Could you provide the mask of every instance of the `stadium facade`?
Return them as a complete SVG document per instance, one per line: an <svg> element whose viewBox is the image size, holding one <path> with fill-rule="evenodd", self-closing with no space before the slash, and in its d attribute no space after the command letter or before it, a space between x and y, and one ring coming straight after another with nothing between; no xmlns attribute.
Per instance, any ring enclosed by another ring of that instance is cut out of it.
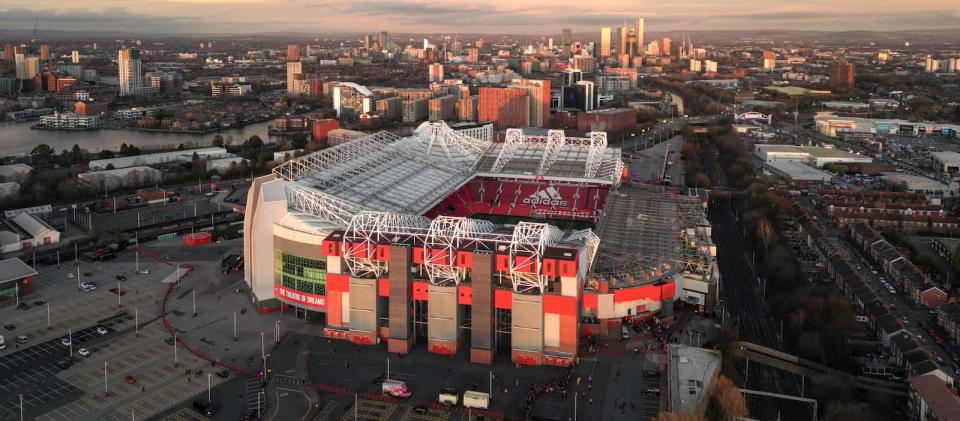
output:
<svg viewBox="0 0 960 421"><path fill-rule="evenodd" d="M522 364L570 365L575 359L583 331L590 326L607 326L598 319L619 323L623 317L647 316L672 307L674 299L694 294L682 287L684 274L671 256L635 259L617 250L606 258L600 280L591 269L598 260L601 241L591 228L563 230L547 222L596 227L625 174L619 149L608 147L605 133L595 131L582 138L565 136L562 130L549 130L542 136L531 136L518 129L508 129L503 143L471 137L440 122L424 123L408 138L381 132L283 163L271 175L255 179L249 192L244 225L245 278L261 311L290 308L320 325L324 336L363 344L386 343L389 352L406 353L421 343L431 352L451 355L468 348L471 362L490 363L499 352ZM512 224L498 225L481 218L509 220ZM674 231L676 251L686 246ZM701 278L712 283L708 267ZM702 296L710 295L710 287L702 287Z"/></svg>

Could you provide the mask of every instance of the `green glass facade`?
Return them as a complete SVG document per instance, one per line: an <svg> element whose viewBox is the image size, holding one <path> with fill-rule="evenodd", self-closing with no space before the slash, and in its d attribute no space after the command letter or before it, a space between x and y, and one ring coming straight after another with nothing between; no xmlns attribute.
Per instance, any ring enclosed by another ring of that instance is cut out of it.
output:
<svg viewBox="0 0 960 421"><path fill-rule="evenodd" d="M288 253L281 250L275 250L275 280L283 287L311 294L326 295L326 260L313 259Z"/></svg>

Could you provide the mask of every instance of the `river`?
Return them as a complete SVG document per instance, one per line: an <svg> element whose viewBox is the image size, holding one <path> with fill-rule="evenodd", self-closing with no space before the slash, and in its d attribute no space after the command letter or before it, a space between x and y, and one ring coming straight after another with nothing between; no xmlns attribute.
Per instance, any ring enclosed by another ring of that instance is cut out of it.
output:
<svg viewBox="0 0 960 421"><path fill-rule="evenodd" d="M37 145L44 143L51 146L57 153L65 149L69 150L75 144L91 152L98 152L105 149L118 150L123 143L135 146L144 150L157 148L163 146L176 146L180 144L200 146L210 146L214 137L219 134L225 138L232 135L234 143L240 143L255 134L268 143L268 126L273 120L213 133L201 134L147 132L127 130L58 131L54 130L31 130L31 122L19 123L0 122L0 156L26 155Z"/></svg>

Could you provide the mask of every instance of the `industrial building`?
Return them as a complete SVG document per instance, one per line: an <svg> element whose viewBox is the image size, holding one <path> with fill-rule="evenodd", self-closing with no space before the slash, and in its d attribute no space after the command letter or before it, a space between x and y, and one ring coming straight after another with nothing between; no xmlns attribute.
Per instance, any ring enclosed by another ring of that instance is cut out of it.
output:
<svg viewBox="0 0 960 421"><path fill-rule="evenodd" d="M801 162L788 160L775 160L764 163L765 168L772 173L782 178L789 184L799 184L803 185L810 184L825 184L830 182L832 178L831 174Z"/></svg>
<svg viewBox="0 0 960 421"><path fill-rule="evenodd" d="M955 174L960 171L960 153L951 151L937 151L929 154L932 165L943 174Z"/></svg>
<svg viewBox="0 0 960 421"><path fill-rule="evenodd" d="M233 157L233 154L228 153L225 148L215 147L176 151L115 158L94 160L90 161L88 166L91 171L101 171L110 168L117 169L137 166L158 165L162 165L174 163L191 162L195 153L201 159L217 159Z"/></svg>
<svg viewBox="0 0 960 421"><path fill-rule="evenodd" d="M115 190L121 188L139 187L153 185L159 183L161 179L161 173L159 170L145 166L136 166L132 167L125 167L108 170L90 172L78 174L78 180L81 185L93 186L98 192Z"/></svg>
<svg viewBox="0 0 960 421"><path fill-rule="evenodd" d="M406 353L421 345L433 353L452 355L469 348L470 361L487 364L503 356L518 364L571 366L578 354L581 333L617 330L624 319L670 317L676 300L708 308L716 297L718 276L705 208L705 193L673 194L620 185L625 173L619 149L608 147L605 132L591 132L585 137L567 137L559 129L532 136L519 129L508 129L504 143L471 137L440 122L422 123L412 135L403 138L383 131L283 163L270 175L256 179L249 190L244 227L244 277L261 312L291 311L317 325L317 335L368 345L386 343L389 352ZM560 230L551 221L576 221L593 228ZM511 225L494 224L489 217L515 220Z"/></svg>
<svg viewBox="0 0 960 421"><path fill-rule="evenodd" d="M884 135L905 135L909 136L932 135L960 139L960 125L923 122L917 122L895 119L879 119L852 117L843 117L830 113L819 113L814 119L817 131L825 136L837 137L845 133L854 133Z"/></svg>
<svg viewBox="0 0 960 421"><path fill-rule="evenodd" d="M873 158L831 148L775 144L755 145L755 154L767 163L778 161L795 161L808 163L817 167L821 167L826 164L870 164Z"/></svg>

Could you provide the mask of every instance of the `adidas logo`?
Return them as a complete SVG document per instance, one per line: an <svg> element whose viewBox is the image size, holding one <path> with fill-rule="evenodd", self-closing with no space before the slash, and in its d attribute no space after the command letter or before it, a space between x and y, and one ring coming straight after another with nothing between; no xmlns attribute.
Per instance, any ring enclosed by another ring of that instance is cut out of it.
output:
<svg viewBox="0 0 960 421"><path fill-rule="evenodd" d="M522 203L529 205L544 205L564 207L568 207L568 202L562 198L557 189L551 186L545 189L537 191L522 200Z"/></svg>

